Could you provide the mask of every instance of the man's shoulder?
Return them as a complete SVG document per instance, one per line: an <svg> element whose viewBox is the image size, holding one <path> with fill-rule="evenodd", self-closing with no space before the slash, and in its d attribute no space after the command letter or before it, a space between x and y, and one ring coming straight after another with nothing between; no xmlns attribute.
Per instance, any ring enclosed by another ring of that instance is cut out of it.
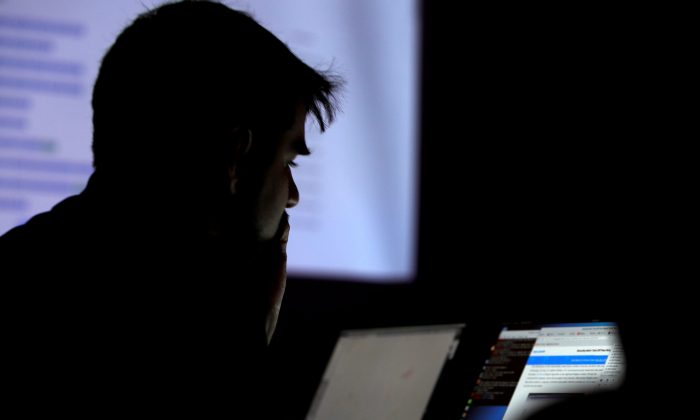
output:
<svg viewBox="0 0 700 420"><path fill-rule="evenodd" d="M55 217L50 212L41 213L34 216L24 224L16 226L0 237L0 244L17 244L23 242L31 242L45 238L46 236L50 236L50 231L53 231Z"/></svg>
<svg viewBox="0 0 700 420"><path fill-rule="evenodd" d="M83 208L81 196L71 196L57 204L49 211L37 214L23 224L13 228L0 237L0 244L4 245L9 244L18 245L22 243L31 243L35 244L55 238L76 222L82 218L79 214Z"/></svg>
<svg viewBox="0 0 700 420"><path fill-rule="evenodd" d="M25 223L12 229L0 237L0 253L4 272L16 276L21 273L25 277L41 278L47 275L54 277L53 271L72 264L92 247L90 239L91 231L89 219L78 196L74 196L62 201L49 211L38 214ZM76 270L66 270L70 273Z"/></svg>

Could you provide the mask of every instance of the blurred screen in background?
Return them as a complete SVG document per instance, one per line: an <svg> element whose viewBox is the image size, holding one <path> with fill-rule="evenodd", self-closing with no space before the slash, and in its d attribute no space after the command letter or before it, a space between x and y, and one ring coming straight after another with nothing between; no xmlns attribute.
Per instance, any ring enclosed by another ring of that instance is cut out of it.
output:
<svg viewBox="0 0 700 420"><path fill-rule="evenodd" d="M331 69L347 80L342 99L342 114L322 137L316 126L307 126L307 138L313 157L299 159L300 166L294 170L301 195L300 205L290 211L293 233L288 247L290 275L375 282L404 282L413 280L416 265L418 172L418 112L420 15L418 0L258 0L225 2L231 7L247 11L288 45L303 61L319 69ZM81 192L92 170L91 163L92 110L89 103L101 59L122 29L139 14L162 3L150 0L0 0L0 235L39 212L46 211L63 198Z"/></svg>

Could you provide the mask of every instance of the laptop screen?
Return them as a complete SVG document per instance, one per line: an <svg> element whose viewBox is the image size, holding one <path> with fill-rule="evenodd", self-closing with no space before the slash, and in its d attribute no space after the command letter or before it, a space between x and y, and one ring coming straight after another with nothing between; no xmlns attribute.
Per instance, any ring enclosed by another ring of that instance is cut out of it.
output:
<svg viewBox="0 0 700 420"><path fill-rule="evenodd" d="M430 326L343 331L337 342L308 414L307 420L394 419L410 420L422 418L445 363L455 355L463 325L438 325Z"/></svg>
<svg viewBox="0 0 700 420"><path fill-rule="evenodd" d="M551 324L504 327L497 341L491 348L490 356L485 362L461 416L465 420L511 420L522 419L555 402L599 391L616 389L621 383L624 375L624 355L615 323L591 323Z"/></svg>

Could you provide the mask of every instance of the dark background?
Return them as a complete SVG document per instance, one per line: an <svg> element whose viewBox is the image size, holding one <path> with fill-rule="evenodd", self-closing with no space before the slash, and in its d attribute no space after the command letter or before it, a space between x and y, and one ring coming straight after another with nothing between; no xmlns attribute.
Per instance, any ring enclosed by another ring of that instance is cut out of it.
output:
<svg viewBox="0 0 700 420"><path fill-rule="evenodd" d="M417 277L411 284L387 285L291 278L272 351L280 411L284 418L304 418L340 330L348 328L466 322L465 396L502 321L517 320L581 321L588 320L619 321L626 325L640 313L640 287L657 269L651 250L658 226L652 222L661 198L656 194L662 170L659 143L669 137L657 77L663 61L660 34L666 29L652 11L623 7L553 6L450 6L444 2L424 2L421 15L423 20L420 221ZM629 332L627 347L634 346L634 336Z"/></svg>

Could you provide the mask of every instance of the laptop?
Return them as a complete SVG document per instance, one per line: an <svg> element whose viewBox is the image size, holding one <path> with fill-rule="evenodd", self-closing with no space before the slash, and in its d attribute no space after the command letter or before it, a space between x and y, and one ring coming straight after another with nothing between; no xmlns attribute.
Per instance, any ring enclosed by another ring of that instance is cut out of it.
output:
<svg viewBox="0 0 700 420"><path fill-rule="evenodd" d="M454 356L458 348L464 324L452 324L374 329L348 330L341 332L307 416L306 420L362 420L385 419L420 420L423 416L438 381L446 365Z"/></svg>
<svg viewBox="0 0 700 420"><path fill-rule="evenodd" d="M307 415L306 420L402 419L513 420L522 419L555 402L600 391L616 389L624 378L624 355L615 324L607 322L581 323L510 323L498 326L491 335L481 335L462 324L454 324L351 330L341 332Z"/></svg>
<svg viewBox="0 0 700 420"><path fill-rule="evenodd" d="M516 420L523 419L556 402L597 392L618 389L624 378L625 366L624 355L616 324L606 322L534 324L505 325L490 350L490 356L485 360L461 415L462 420Z"/></svg>

